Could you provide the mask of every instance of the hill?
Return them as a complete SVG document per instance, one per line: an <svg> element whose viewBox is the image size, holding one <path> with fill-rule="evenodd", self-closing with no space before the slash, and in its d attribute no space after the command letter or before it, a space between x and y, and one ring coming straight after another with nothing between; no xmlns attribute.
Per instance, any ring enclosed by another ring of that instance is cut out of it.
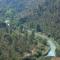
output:
<svg viewBox="0 0 60 60"><path fill-rule="evenodd" d="M42 57L40 56L45 56L46 54L44 53L48 50L49 50L46 39L44 39L44 38L46 34L46 38L47 37L49 41L48 42L52 45L56 45L57 49L56 47L57 56L60 56L60 47L59 49L60 43L60 0L0 0L0 59L3 60L7 59L8 60L14 60L18 59L16 60L22 59L24 55L30 53L31 57L31 59L30 60L36 59L38 60ZM56 44L52 44L51 38L52 38L55 40L52 42ZM34 51L34 54L32 54L32 51Z"/></svg>

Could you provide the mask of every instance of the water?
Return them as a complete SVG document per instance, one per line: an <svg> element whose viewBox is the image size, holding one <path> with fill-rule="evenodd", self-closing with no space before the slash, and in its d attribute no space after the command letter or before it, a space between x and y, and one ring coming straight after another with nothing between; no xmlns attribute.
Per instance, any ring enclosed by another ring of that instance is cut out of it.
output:
<svg viewBox="0 0 60 60"><path fill-rule="evenodd" d="M56 51L56 47L54 43L55 42L53 42L50 40L49 39L48 43L51 49L48 54L47 56L56 56L56 54L55 49Z"/></svg>
<svg viewBox="0 0 60 60"><path fill-rule="evenodd" d="M10 21L9 20L5 20L5 22L9 27L10 25Z"/></svg>

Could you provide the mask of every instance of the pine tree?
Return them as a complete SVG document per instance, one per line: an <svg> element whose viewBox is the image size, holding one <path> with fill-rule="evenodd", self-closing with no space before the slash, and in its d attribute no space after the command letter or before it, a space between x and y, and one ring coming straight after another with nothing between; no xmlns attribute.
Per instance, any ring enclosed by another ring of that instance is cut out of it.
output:
<svg viewBox="0 0 60 60"><path fill-rule="evenodd" d="M30 39L31 43L33 43L35 39L35 31L33 30L31 34Z"/></svg>
<svg viewBox="0 0 60 60"><path fill-rule="evenodd" d="M23 29L24 29L22 24L20 27L20 32L23 33Z"/></svg>
<svg viewBox="0 0 60 60"><path fill-rule="evenodd" d="M41 28L39 24L37 24L36 31L38 32L42 32Z"/></svg>

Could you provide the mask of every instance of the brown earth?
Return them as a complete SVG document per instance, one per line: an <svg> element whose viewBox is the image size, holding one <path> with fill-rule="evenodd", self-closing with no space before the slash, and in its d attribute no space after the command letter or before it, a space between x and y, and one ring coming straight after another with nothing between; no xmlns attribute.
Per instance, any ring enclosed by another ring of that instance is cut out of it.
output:
<svg viewBox="0 0 60 60"><path fill-rule="evenodd" d="M53 58L51 59L53 60L60 60L60 57L55 57Z"/></svg>

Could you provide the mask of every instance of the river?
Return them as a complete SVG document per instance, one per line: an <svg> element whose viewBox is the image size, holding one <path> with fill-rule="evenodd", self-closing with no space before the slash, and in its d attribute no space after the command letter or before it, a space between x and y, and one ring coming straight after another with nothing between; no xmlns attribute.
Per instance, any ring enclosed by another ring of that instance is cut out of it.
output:
<svg viewBox="0 0 60 60"><path fill-rule="evenodd" d="M47 41L50 47L50 51L49 51L47 56L56 56L56 52L55 49L56 51L56 46L52 40L49 40Z"/></svg>

